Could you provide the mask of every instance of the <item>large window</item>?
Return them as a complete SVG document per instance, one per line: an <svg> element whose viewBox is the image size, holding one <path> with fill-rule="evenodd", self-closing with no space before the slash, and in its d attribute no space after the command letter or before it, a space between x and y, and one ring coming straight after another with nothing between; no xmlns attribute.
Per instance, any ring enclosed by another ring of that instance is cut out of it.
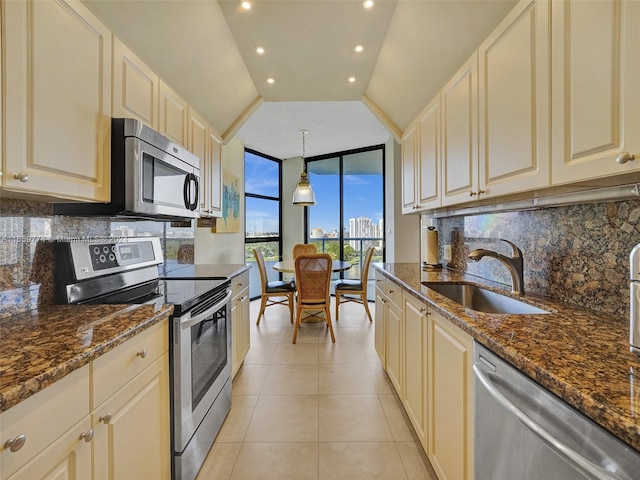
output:
<svg viewBox="0 0 640 480"><path fill-rule="evenodd" d="M329 253L333 258L350 261L353 266L340 275L345 278L360 278L363 258L368 247L375 246L374 261L383 260L384 249L384 146L374 147L307 159L307 169L310 181L316 197L316 205L307 209L307 238L309 242L317 244L320 251ZM369 288L373 295L374 288Z"/></svg>
<svg viewBox="0 0 640 480"><path fill-rule="evenodd" d="M245 263L255 263L253 252L254 247L260 249L267 265L267 274L277 280L277 274L270 266L281 259L281 161L248 149L245 149L245 219L246 227L245 250ZM257 298L261 292L260 280L258 268L254 266L250 271L250 298Z"/></svg>

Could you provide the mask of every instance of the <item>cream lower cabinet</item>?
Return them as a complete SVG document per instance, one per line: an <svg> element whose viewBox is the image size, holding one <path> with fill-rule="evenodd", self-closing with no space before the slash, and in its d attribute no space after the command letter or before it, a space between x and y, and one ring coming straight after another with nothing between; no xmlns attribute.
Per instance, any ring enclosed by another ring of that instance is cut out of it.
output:
<svg viewBox="0 0 640 480"><path fill-rule="evenodd" d="M2 430L0 440L0 480L11 479L30 480L37 479L73 479L82 480L92 477L92 455L90 407L90 366L86 365L6 411L0 415Z"/></svg>
<svg viewBox="0 0 640 480"><path fill-rule="evenodd" d="M380 274L376 274L376 305L375 314L376 318L375 335L375 345L384 367L397 393L401 395L403 384L403 368L402 345L403 340L402 315L402 290L397 284ZM382 357L380 351L384 352Z"/></svg>
<svg viewBox="0 0 640 480"><path fill-rule="evenodd" d="M249 285L249 273L245 272L232 279L232 304L231 308L232 322L232 377L234 377L241 366L250 348L250 308Z"/></svg>
<svg viewBox="0 0 640 480"><path fill-rule="evenodd" d="M429 430L427 455L437 475L440 480L473 480L473 376L472 372L473 358L473 341L471 337L436 312L431 310L428 321L428 398L427 402Z"/></svg>
<svg viewBox="0 0 640 480"><path fill-rule="evenodd" d="M92 362L92 397L94 405L92 416L94 433L94 480L107 479L171 479L171 467L168 354L168 321L165 320L141 333Z"/></svg>
<svg viewBox="0 0 640 480"><path fill-rule="evenodd" d="M425 304L406 292L403 292L404 344L403 352L404 374L404 384L402 402L418 437L425 451L427 451L428 430L427 411L428 377L427 378L428 328L427 317L429 313Z"/></svg>
<svg viewBox="0 0 640 480"><path fill-rule="evenodd" d="M0 415L2 426L0 442L0 480L73 479L78 480L95 479L147 479L169 480L171 476L169 392L167 321L163 321L124 343ZM26 440L18 449L21 437ZM11 443L16 451L11 451Z"/></svg>
<svg viewBox="0 0 640 480"><path fill-rule="evenodd" d="M640 31L637 27L640 21L640 3L635 1L606 0L594 2L552 2L553 35L552 54L553 129L552 148L552 181L554 185L634 172L640 170L640 83ZM623 152L636 156L632 162ZM628 183L637 181L629 178Z"/></svg>
<svg viewBox="0 0 640 480"><path fill-rule="evenodd" d="M76 0L45 1L2 1L3 56L4 144L2 172L2 186L6 191L65 199L93 201L110 201L111 69L111 33L86 7Z"/></svg>

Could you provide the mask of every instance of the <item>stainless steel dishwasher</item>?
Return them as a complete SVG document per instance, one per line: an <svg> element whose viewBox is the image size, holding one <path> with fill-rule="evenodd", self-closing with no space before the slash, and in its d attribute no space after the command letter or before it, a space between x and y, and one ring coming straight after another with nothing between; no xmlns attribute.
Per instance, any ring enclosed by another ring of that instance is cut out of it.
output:
<svg viewBox="0 0 640 480"><path fill-rule="evenodd" d="M475 480L526 480L623 479L628 480L640 478L640 453L620 441L508 364L486 348L476 343L474 349L475 427Z"/></svg>

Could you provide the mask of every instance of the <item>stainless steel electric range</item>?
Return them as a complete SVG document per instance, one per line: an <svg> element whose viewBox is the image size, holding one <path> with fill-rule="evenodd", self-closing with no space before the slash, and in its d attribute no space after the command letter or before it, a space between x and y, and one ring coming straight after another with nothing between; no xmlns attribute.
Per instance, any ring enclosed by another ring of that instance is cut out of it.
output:
<svg viewBox="0 0 640 480"><path fill-rule="evenodd" d="M231 406L231 338L230 279L159 279L157 266L163 262L161 243L157 237L143 238L128 238L117 241L111 239L81 242L55 242L57 303L86 304L113 303L165 303L175 305L169 326L171 401L173 458L172 463L173 478L177 480L194 480Z"/></svg>

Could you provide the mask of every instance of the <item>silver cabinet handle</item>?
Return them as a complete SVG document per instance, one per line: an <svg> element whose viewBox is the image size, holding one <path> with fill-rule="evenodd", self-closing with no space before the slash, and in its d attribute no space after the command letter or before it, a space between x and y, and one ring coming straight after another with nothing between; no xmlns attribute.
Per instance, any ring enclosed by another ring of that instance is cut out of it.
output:
<svg viewBox="0 0 640 480"><path fill-rule="evenodd" d="M86 432L81 433L79 438L84 440L84 441L88 443L91 442L94 436L94 430L92 429L90 429Z"/></svg>
<svg viewBox="0 0 640 480"><path fill-rule="evenodd" d="M7 448L12 452L16 452L20 450L24 445L26 442L26 435L22 434L10 439L5 442L5 448Z"/></svg>
<svg viewBox="0 0 640 480"><path fill-rule="evenodd" d="M427 311L427 309L423 307L424 308L420 308L420 312L421 314L425 314Z"/></svg>
<svg viewBox="0 0 640 480"><path fill-rule="evenodd" d="M112 414L110 413L108 413L99 417L99 422L101 422L105 424L105 425L109 424L112 418Z"/></svg>
<svg viewBox="0 0 640 480"><path fill-rule="evenodd" d="M24 183L28 182L29 178L28 174L25 172L20 172L16 174L15 173L14 178L17 180Z"/></svg>
<svg viewBox="0 0 640 480"><path fill-rule="evenodd" d="M148 353L146 349L143 349L143 350L136 353L136 357L137 356L143 359L146 358L147 354Z"/></svg>
<svg viewBox="0 0 640 480"><path fill-rule="evenodd" d="M621 152L616 158L616 162L619 164L624 164L635 159L635 155L631 154L630 153L625 151L626 152Z"/></svg>

